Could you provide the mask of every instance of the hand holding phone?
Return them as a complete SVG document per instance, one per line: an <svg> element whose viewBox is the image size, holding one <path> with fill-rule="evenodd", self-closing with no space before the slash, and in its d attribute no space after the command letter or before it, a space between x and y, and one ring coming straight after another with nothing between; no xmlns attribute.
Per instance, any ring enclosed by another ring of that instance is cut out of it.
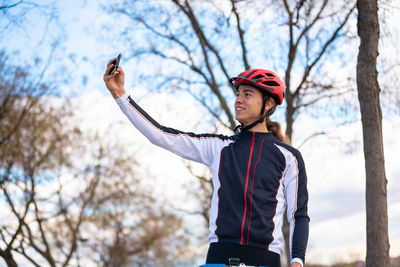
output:
<svg viewBox="0 0 400 267"><path fill-rule="evenodd" d="M115 99L116 99L122 96L125 92L124 85L125 77L124 72L122 68L119 68L118 72L116 74L118 75L113 75L114 72L118 69L121 57L120 53L116 58L113 58L107 63L107 67L105 72L103 76L103 79L107 88Z"/></svg>
<svg viewBox="0 0 400 267"><path fill-rule="evenodd" d="M118 68L120 62L121 56L121 54L119 54L116 59L114 65L115 65L113 69L111 70L110 75L112 75Z"/></svg>

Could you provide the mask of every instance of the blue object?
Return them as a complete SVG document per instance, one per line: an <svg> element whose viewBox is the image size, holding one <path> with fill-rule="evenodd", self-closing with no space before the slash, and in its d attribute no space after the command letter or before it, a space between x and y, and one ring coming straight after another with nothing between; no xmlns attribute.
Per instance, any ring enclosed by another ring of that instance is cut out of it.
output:
<svg viewBox="0 0 400 267"><path fill-rule="evenodd" d="M205 264L198 267L226 267L230 265L220 264ZM256 266L259 267L270 267L268 266Z"/></svg>

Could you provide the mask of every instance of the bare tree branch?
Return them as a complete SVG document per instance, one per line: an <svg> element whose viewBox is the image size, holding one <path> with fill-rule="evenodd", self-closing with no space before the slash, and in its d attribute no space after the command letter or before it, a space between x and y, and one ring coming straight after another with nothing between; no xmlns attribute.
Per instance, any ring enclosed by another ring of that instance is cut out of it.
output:
<svg viewBox="0 0 400 267"><path fill-rule="evenodd" d="M247 52L246 43L244 39L244 31L241 26L239 13L238 12L236 8L236 0L231 0L232 10L233 14L234 13L237 23L237 29L241 46L242 52L242 58L244 66L244 67L246 70L250 69L250 65L247 58Z"/></svg>
<svg viewBox="0 0 400 267"><path fill-rule="evenodd" d="M310 65L307 65L303 74L303 77L301 81L297 87L294 93L295 96L298 95L311 71L313 68L319 61L325 53L328 47L336 40L339 33L347 23L351 15L357 6L355 4L349 11L346 16L345 18L340 25L336 29L333 33L331 37L327 40L322 48L316 57Z"/></svg>
<svg viewBox="0 0 400 267"><path fill-rule="evenodd" d="M23 2L23 0L20 0L20 1L13 4L11 4L7 5L7 4L0 6L0 10L5 9L9 9L17 6Z"/></svg>

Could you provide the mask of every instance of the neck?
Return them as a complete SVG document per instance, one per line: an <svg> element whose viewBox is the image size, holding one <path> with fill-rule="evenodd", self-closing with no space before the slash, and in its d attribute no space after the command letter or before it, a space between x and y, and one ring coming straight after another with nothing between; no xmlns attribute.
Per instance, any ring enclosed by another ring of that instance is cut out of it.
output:
<svg viewBox="0 0 400 267"><path fill-rule="evenodd" d="M259 118L259 120L254 121L251 123L245 123L241 122L242 126L240 127L244 130L254 132L265 132L263 133L269 132L267 128L267 126L265 122L265 118Z"/></svg>
<svg viewBox="0 0 400 267"><path fill-rule="evenodd" d="M256 132L269 132L266 126L265 122L261 123L259 123L247 131Z"/></svg>

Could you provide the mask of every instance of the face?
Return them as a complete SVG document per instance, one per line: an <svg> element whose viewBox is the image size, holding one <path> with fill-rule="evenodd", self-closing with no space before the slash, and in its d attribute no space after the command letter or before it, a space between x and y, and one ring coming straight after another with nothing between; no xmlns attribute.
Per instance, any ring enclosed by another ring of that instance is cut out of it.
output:
<svg viewBox="0 0 400 267"><path fill-rule="evenodd" d="M263 100L261 92L253 87L249 85L243 85L239 86L235 103L235 118L243 124L248 125L259 119Z"/></svg>

